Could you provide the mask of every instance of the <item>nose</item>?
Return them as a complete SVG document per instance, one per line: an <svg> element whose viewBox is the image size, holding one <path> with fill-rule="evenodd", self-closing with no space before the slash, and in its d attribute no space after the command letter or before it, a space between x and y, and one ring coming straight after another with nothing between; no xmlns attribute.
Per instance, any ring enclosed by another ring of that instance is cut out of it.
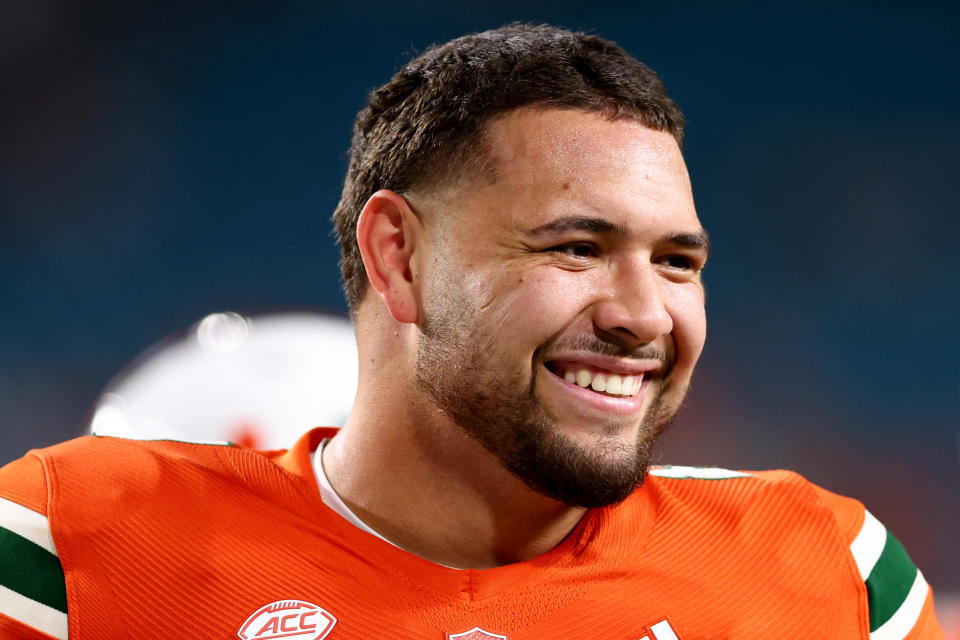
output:
<svg viewBox="0 0 960 640"><path fill-rule="evenodd" d="M652 342L673 330L673 319L668 308L662 279L655 271L652 264L621 265L595 304L593 312L593 323L598 330L628 347L633 347Z"/></svg>

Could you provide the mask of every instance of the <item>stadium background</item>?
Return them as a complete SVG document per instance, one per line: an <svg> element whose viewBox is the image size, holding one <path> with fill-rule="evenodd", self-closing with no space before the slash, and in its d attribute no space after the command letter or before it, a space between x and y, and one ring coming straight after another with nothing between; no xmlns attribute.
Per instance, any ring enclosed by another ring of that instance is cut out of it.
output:
<svg viewBox="0 0 960 640"><path fill-rule="evenodd" d="M0 463L81 432L99 391L124 365L151 344L214 311L307 308L344 313L329 219L340 191L352 119L370 89L387 80L402 61L433 43L516 20L549 22L610 37L657 70L689 119L686 152L700 214L716 248L707 274L710 337L688 406L661 446L661 461L746 468L790 467L834 491L859 497L902 540L932 584L944 594L960 591L958 470L960 285L958 167L960 104L956 73L960 16L957 4L916 4L909 10L876 3L839 7L647 3L527 2L289 3L55 2L0 3Z"/></svg>

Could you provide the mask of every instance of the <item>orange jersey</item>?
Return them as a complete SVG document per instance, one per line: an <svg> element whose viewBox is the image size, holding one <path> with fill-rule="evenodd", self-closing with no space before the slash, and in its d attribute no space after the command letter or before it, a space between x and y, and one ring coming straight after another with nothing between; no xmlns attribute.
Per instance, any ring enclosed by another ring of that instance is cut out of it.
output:
<svg viewBox="0 0 960 640"><path fill-rule="evenodd" d="M897 541L856 501L823 491L790 471L743 472L670 466L652 471L643 486L621 504L588 511L574 531L556 549L528 561L485 570L444 568L408 553L354 526L321 501L310 453L336 430L318 429L303 436L290 451L265 453L229 446L87 437L33 452L0 470L0 638L95 640L107 638L159 638L287 640L528 640L598 638L605 640L830 639L916 640L942 637L933 610L931 590Z"/></svg>

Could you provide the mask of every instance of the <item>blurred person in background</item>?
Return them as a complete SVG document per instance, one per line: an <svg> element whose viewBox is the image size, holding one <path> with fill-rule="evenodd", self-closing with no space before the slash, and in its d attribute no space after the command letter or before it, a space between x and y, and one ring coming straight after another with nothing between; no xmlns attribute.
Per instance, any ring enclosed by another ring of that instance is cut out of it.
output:
<svg viewBox="0 0 960 640"><path fill-rule="evenodd" d="M31 453L0 470L4 571L0 573L0 629L10 638L168 636L264 638L491 638L592 637L668 640L709 637L940 638L929 586L897 540L858 502L818 488L794 473L649 466L652 444L679 410L706 337L703 272L711 246L695 211L683 156L683 117L654 73L608 40L547 27L517 25L453 40L414 59L371 97L357 118L347 180L335 217L343 254L342 269L358 341L359 386L353 411L342 430L321 428L306 433L289 451L266 453L222 445L85 438Z"/></svg>
<svg viewBox="0 0 960 640"><path fill-rule="evenodd" d="M302 433L305 425L342 425L348 417L356 391L357 375L356 344L352 325L347 318L323 313L303 311L248 315L226 312L209 314L183 334L168 338L147 350L116 375L99 397L87 430L93 434L133 438L231 442L244 447L263 449L288 448Z"/></svg>

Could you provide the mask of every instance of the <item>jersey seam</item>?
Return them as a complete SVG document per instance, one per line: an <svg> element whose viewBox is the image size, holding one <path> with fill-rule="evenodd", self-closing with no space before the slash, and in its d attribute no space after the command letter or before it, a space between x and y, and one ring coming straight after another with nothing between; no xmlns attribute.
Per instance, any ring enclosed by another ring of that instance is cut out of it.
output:
<svg viewBox="0 0 960 640"><path fill-rule="evenodd" d="M38 512L48 518L48 525L51 529L51 538L52 536L52 526L50 523L50 513L53 505L52 498L52 484L48 476L48 472L44 457L38 451L32 451L27 454L35 457L40 464L42 472L43 490L46 506L45 512ZM59 556L59 551L57 555Z"/></svg>
<svg viewBox="0 0 960 640"><path fill-rule="evenodd" d="M40 463L42 474L41 476L44 484L43 491L45 503L39 510L32 506L36 501L36 497L14 489L5 487L1 495L17 499L16 501L23 506L41 515L49 518L50 501L49 490L49 484L42 457L37 450L30 450L24 457L30 456L36 459Z"/></svg>
<svg viewBox="0 0 960 640"><path fill-rule="evenodd" d="M77 600L77 591L72 588L73 578L73 571L68 572L64 567L64 560L58 549L58 558L64 573L65 588L67 597L67 620L68 638L81 636L80 630L84 623L81 616L82 609ZM55 496L58 476L54 457L36 454L41 463L44 471L44 479L47 489L47 501L48 519L55 548L57 544L56 538L53 534L54 524L58 519L57 515L59 503L55 500ZM117 601L112 580L107 579L105 581L112 603ZM113 606L112 608L122 624L126 626L123 609ZM103 584L98 582L98 587L103 588ZM76 630L75 634L70 632Z"/></svg>
<svg viewBox="0 0 960 640"><path fill-rule="evenodd" d="M55 491L57 474L53 457L34 453L41 464L46 493L48 526L56 549L58 541L54 535L54 523L58 521L57 514L57 503L55 499ZM71 580L66 570L64 570L64 587L67 599L67 638L71 636L71 627L80 628L79 607L75 603L74 590L69 587ZM57 556L63 570L63 558L58 548ZM70 606L73 601L74 606ZM81 635L77 632L77 636Z"/></svg>
<svg viewBox="0 0 960 640"><path fill-rule="evenodd" d="M268 463L281 473L290 483L300 497L310 503L319 502L324 505L317 486L316 495L312 495L311 488L304 478L288 470L274 460L261 456ZM214 450L224 470L235 475L247 483L247 477L240 465L237 464L232 453L246 452L255 455L262 455L240 447L221 447ZM296 514L298 513L290 509L288 504L283 503L283 509L288 512Z"/></svg>
<svg viewBox="0 0 960 640"><path fill-rule="evenodd" d="M865 581L861 577L849 544L844 537L839 523L832 509L830 509L818 493L814 490L809 481L798 474L790 472L804 480L804 488L813 498L817 507L828 515L831 525L831 533L835 541L842 546L846 560L847 572L851 574L858 595L858 599L861 604L858 608L857 614L861 635L864 640L869 640L870 634L869 614Z"/></svg>

